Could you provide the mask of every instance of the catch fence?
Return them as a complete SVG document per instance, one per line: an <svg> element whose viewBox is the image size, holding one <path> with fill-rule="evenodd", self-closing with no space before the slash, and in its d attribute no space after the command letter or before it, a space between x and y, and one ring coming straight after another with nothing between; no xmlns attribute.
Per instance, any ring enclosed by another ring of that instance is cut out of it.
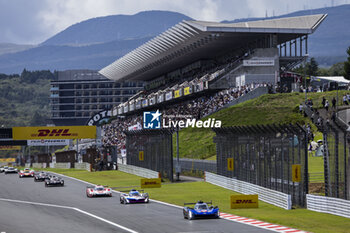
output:
<svg viewBox="0 0 350 233"><path fill-rule="evenodd" d="M308 169L307 142L306 131L299 125L287 124L289 125L265 125L226 127L217 129L213 129L216 134L214 141L217 147L217 174L258 185L269 189L274 190L291 195L293 205L305 206L306 198L308 191Z"/></svg>
<svg viewBox="0 0 350 233"><path fill-rule="evenodd" d="M173 182L173 173L172 140L172 131L165 129L158 129L154 130L150 129L143 129L141 130L129 131L125 131L126 137L127 164L145 168L155 171L160 172L162 178L167 178Z"/></svg>

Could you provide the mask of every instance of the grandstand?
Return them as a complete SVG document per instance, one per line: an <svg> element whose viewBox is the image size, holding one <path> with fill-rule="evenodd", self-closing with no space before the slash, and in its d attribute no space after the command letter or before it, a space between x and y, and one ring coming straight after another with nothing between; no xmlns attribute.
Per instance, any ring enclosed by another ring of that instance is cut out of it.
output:
<svg viewBox="0 0 350 233"><path fill-rule="evenodd" d="M191 116L198 119L210 114L243 95L254 90L258 87L265 86L273 87L280 82L280 74L299 64L304 60L308 52L308 36L314 32L327 15L310 15L305 16L235 23L221 23L197 21L184 21L176 25L99 71L103 75L112 80L119 81L146 81L144 90L136 94L127 101L115 107L118 118L115 122L105 127L105 143L123 146L125 138L121 135L120 131L125 130L141 121L141 112L145 110L160 109L166 114L176 113Z"/></svg>

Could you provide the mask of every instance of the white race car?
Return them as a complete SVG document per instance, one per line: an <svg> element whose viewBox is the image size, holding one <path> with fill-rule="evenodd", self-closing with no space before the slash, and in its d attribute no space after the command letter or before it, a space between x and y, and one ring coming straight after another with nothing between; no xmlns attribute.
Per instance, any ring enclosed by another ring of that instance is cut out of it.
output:
<svg viewBox="0 0 350 233"><path fill-rule="evenodd" d="M112 192L111 188L106 187L99 185L95 185L97 186L88 186L86 189L86 193L87 197L91 198L92 197L103 196L107 196L111 197L112 196Z"/></svg>
<svg viewBox="0 0 350 233"><path fill-rule="evenodd" d="M7 170L8 168L8 166L3 166L5 167L0 167L0 173L6 172L4 171Z"/></svg>
<svg viewBox="0 0 350 233"><path fill-rule="evenodd" d="M8 167L8 168L4 170L5 175L6 174L11 173L18 173L18 170L17 169L12 167Z"/></svg>
<svg viewBox="0 0 350 233"><path fill-rule="evenodd" d="M148 193L144 193L143 190L137 190L133 189L128 193L122 193L120 196L120 203L123 204L140 203L149 203L149 197Z"/></svg>
<svg viewBox="0 0 350 233"><path fill-rule="evenodd" d="M29 168L25 168L22 170L20 170L18 174L19 174L19 178L26 177L34 177L34 170L32 170Z"/></svg>

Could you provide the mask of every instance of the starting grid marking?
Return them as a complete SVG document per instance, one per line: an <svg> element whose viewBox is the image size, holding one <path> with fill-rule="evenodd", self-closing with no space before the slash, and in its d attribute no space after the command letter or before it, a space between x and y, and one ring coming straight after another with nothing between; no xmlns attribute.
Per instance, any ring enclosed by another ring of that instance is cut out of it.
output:
<svg viewBox="0 0 350 233"><path fill-rule="evenodd" d="M310 233L308 232L302 231L300 230L287 227L279 225L269 223L257 220L239 216L231 214L224 213L220 213L220 218L228 220L245 224L264 229L276 232L285 233Z"/></svg>

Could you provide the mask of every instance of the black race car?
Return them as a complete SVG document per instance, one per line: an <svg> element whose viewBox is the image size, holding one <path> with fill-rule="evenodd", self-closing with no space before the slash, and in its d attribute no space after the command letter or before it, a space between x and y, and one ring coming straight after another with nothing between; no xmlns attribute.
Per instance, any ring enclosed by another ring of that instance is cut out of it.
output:
<svg viewBox="0 0 350 233"><path fill-rule="evenodd" d="M44 182L45 182L45 187L52 186L64 186L64 180L62 178L54 176L48 176L50 177L46 178Z"/></svg>
<svg viewBox="0 0 350 233"><path fill-rule="evenodd" d="M46 181L44 180L49 178L49 174L45 172L41 171L42 172L36 172L34 175L34 182L44 181Z"/></svg>

